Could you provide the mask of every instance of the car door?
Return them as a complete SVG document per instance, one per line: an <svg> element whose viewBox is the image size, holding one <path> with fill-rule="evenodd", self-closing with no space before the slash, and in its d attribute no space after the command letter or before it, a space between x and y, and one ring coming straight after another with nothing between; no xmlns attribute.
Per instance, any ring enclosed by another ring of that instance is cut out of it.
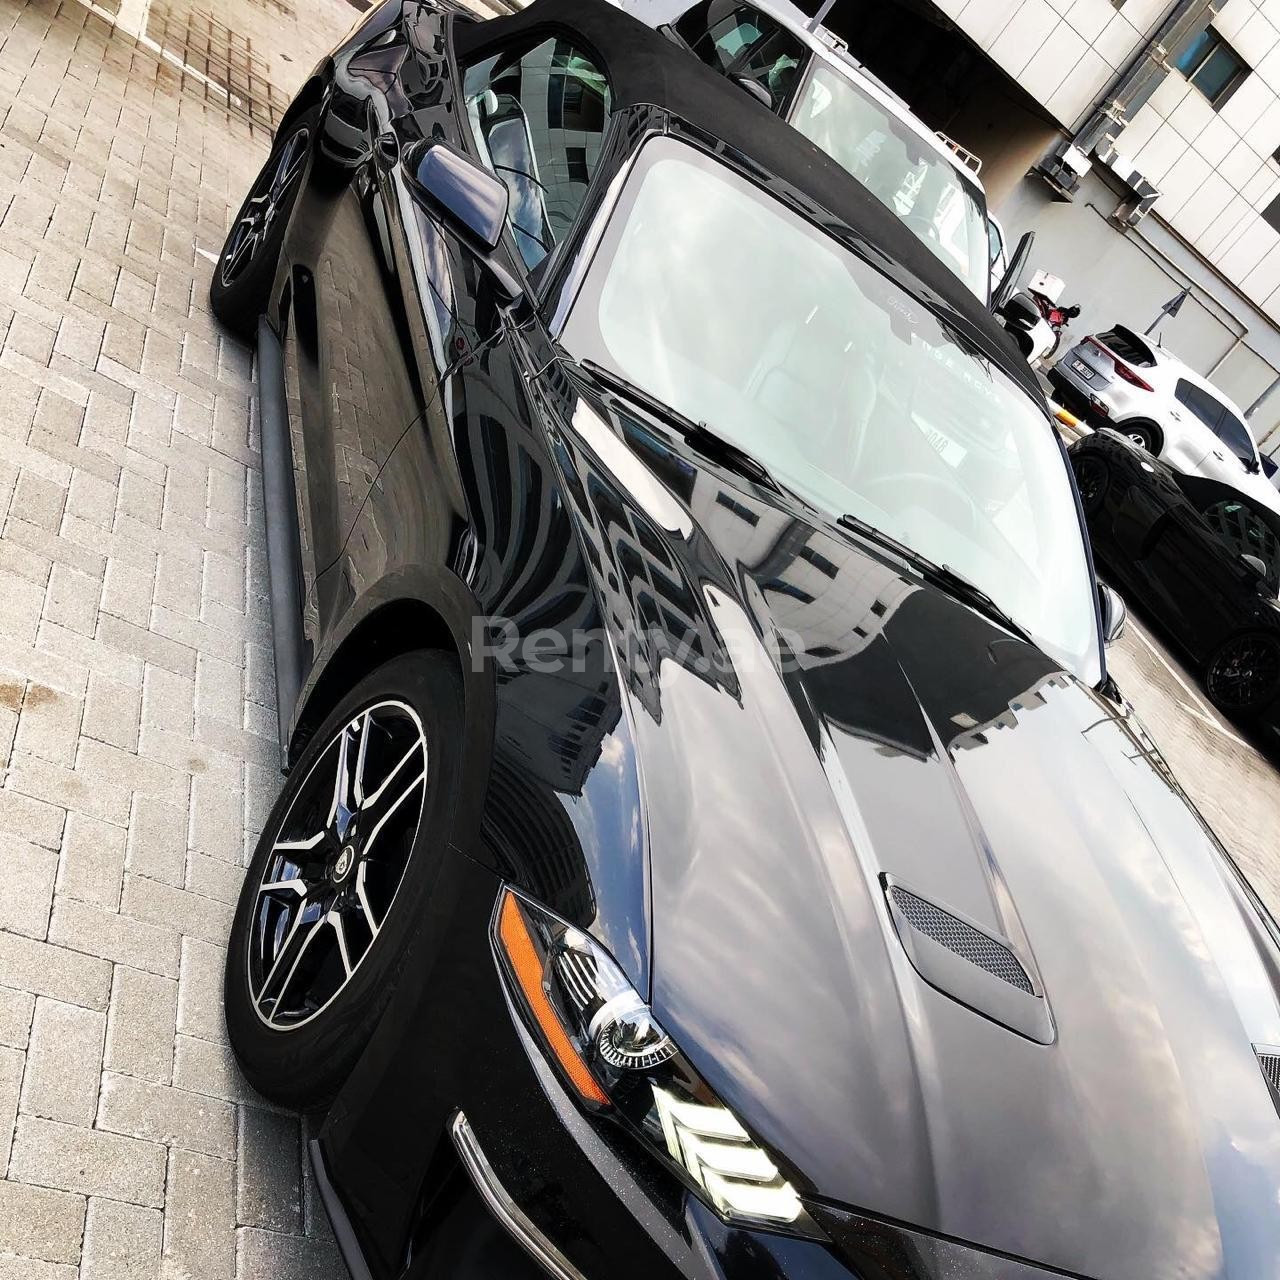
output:
<svg viewBox="0 0 1280 1280"><path fill-rule="evenodd" d="M574 227L600 161L609 115L609 83L586 46L559 29L528 25L517 38L485 39L484 24L468 24L452 41L458 58L447 85L433 84L430 107L409 93L417 142L402 146L398 165L387 165L382 180L402 190L391 237L414 349L437 353L439 392L407 427L378 475L332 572L335 626L339 635L355 625L385 582L457 575L472 598L465 601L456 582L442 587L463 611L461 630L470 641L471 615L513 617L523 589L545 558L546 537L533 526L555 479L545 477L546 448L529 403L529 382L555 359L545 332L527 304L512 308L508 286L513 280L533 290L551 254ZM463 151L502 180L509 195L501 243L489 254L452 222L414 178L415 159L434 138Z"/></svg>
<svg viewBox="0 0 1280 1280"><path fill-rule="evenodd" d="M1186 648L1201 658L1241 626L1248 600L1257 593L1258 574L1241 559L1244 554L1253 555L1280 584L1280 539L1272 523L1276 518L1254 506L1233 489L1209 477L1175 474L1174 479L1184 499L1171 505L1145 566L1160 598L1156 610Z"/></svg>
<svg viewBox="0 0 1280 1280"><path fill-rule="evenodd" d="M1178 405L1172 412L1177 428L1170 436L1164 455L1178 470L1188 474L1205 476L1227 483L1240 475L1240 463L1225 446L1221 437L1223 415L1229 412L1219 400L1204 389L1184 379L1178 379L1173 393Z"/></svg>

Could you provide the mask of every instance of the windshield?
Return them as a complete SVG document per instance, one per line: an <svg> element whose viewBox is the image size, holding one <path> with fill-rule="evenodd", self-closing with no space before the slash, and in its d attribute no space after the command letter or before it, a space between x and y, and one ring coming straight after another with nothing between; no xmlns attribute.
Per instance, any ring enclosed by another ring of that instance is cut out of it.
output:
<svg viewBox="0 0 1280 1280"><path fill-rule="evenodd" d="M813 69L796 99L789 123L860 181L885 207L894 212L922 242L984 302L988 301L990 266L985 211L976 191L932 145L843 75L815 58Z"/></svg>
<svg viewBox="0 0 1280 1280"><path fill-rule="evenodd" d="M973 354L929 311L849 250L719 162L673 139L655 139L643 148L559 336L575 359L591 359L751 453L782 482L834 516L851 513L978 585L1050 653L1090 683L1100 678L1095 612L1084 544L1066 464L1045 415L989 361Z"/></svg>

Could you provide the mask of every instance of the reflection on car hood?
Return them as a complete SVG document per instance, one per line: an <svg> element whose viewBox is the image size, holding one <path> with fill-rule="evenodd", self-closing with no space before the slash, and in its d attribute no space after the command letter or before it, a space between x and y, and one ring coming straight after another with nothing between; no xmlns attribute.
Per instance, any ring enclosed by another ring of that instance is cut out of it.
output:
<svg viewBox="0 0 1280 1280"><path fill-rule="evenodd" d="M635 731L646 796L652 912L652 998L658 1017L719 1092L810 1194L1088 1277L1258 1277L1280 1275L1280 1123L1252 1046L1280 1044L1272 937L1210 835L1135 722L1040 653L857 543L772 505L765 495L578 402L561 457L614 637ZM885 885L896 882L961 924L944 944L917 936L890 911ZM1046 1010L1046 1022L1017 1030L1001 1013L1000 986ZM1016 959L1033 993L982 967Z"/></svg>

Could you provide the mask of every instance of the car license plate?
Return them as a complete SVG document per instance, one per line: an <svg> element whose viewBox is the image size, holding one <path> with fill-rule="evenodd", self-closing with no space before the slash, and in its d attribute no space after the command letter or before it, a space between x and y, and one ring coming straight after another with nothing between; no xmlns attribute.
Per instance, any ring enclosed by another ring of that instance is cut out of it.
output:
<svg viewBox="0 0 1280 1280"><path fill-rule="evenodd" d="M1086 380L1092 380L1095 372L1092 368L1082 361L1077 359L1072 359L1072 366L1073 370Z"/></svg>

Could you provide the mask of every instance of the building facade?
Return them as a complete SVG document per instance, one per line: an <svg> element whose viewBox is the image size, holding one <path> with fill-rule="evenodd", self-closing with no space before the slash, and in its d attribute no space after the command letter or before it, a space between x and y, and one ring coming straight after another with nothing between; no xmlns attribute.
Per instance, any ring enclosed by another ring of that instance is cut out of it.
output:
<svg viewBox="0 0 1280 1280"><path fill-rule="evenodd" d="M1122 323L1141 332L1152 326L1164 344L1217 384L1244 409L1263 451L1280 457L1280 101L1280 0L894 0L889 4L839 0L828 21L850 43L851 49L932 124L983 158L989 200L1012 241L1026 229L1037 232L1031 263L1066 280L1065 301L1081 304L1082 314L1068 332L1080 335ZM1189 295L1175 318L1161 317L1161 307L1185 288Z"/></svg>

